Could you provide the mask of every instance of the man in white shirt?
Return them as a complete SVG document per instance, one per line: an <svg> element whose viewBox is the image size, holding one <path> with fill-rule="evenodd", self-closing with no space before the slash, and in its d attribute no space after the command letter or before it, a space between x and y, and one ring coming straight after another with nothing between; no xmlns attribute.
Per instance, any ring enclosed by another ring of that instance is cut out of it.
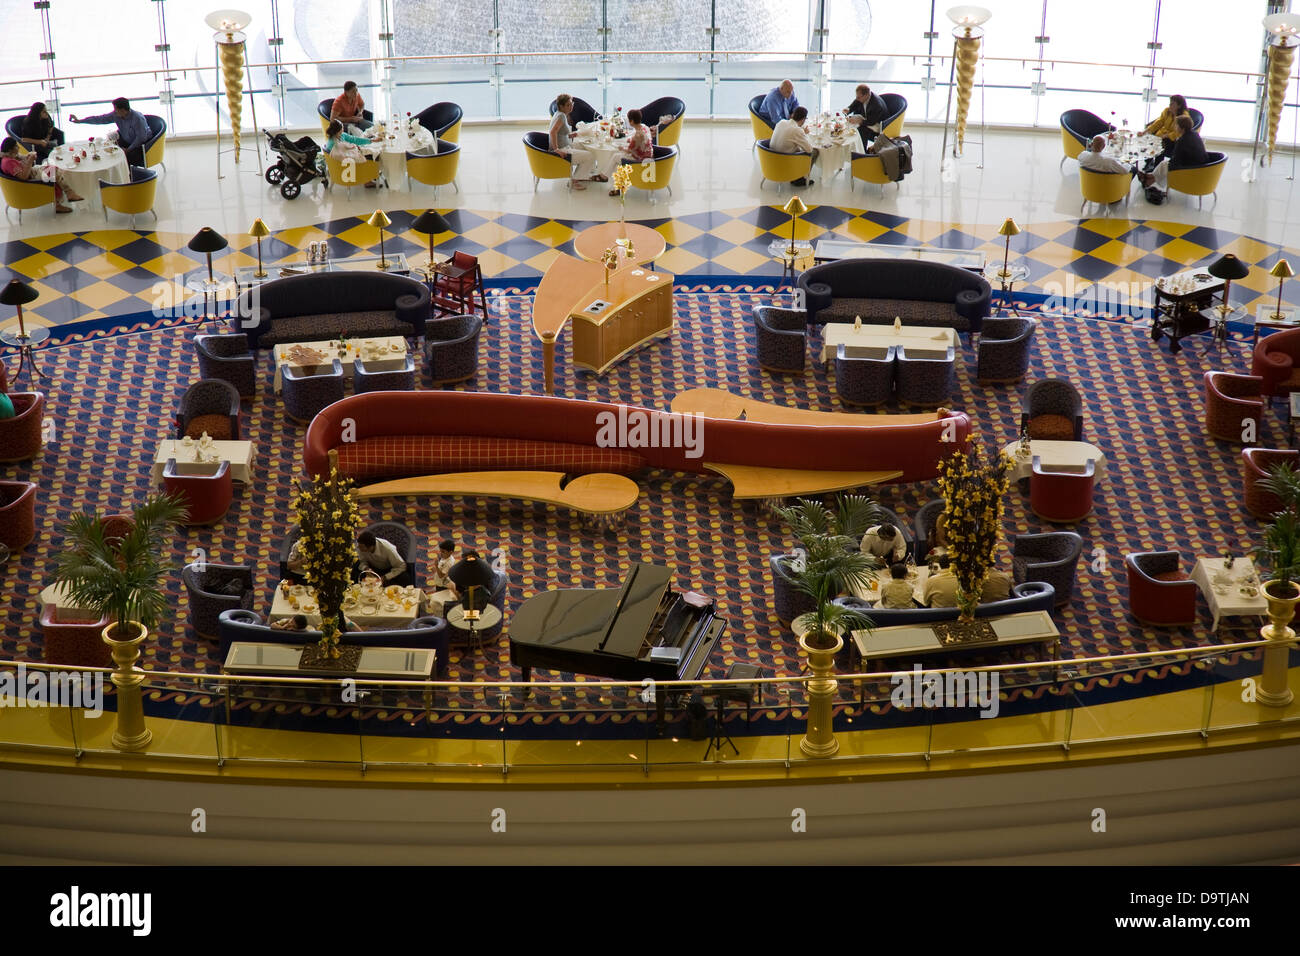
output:
<svg viewBox="0 0 1300 956"><path fill-rule="evenodd" d="M883 524L868 528L861 541L860 550L864 553L871 554L887 566L903 560L906 554L907 546L906 540L899 530L892 524Z"/></svg>
<svg viewBox="0 0 1300 956"><path fill-rule="evenodd" d="M770 146L773 151L786 154L811 153L813 162L817 162L818 150L812 144L803 127L807 114L807 109L801 106L794 109L790 118L781 120L775 125L770 141ZM792 182L794 186L814 185L813 181L801 178Z"/></svg>
<svg viewBox="0 0 1300 956"><path fill-rule="evenodd" d="M357 550L359 562L362 570L368 569L380 574L386 582L392 582L406 574L408 566L394 545L386 539L376 537L373 533L367 530L357 534Z"/></svg>
<svg viewBox="0 0 1300 956"><path fill-rule="evenodd" d="M1127 173L1133 176L1137 176L1144 187L1150 186L1156 179L1152 174L1139 172L1136 163L1129 166L1114 158L1103 155L1106 144L1106 137L1099 135L1092 139L1087 150L1080 154L1078 161L1081 168L1100 173Z"/></svg>

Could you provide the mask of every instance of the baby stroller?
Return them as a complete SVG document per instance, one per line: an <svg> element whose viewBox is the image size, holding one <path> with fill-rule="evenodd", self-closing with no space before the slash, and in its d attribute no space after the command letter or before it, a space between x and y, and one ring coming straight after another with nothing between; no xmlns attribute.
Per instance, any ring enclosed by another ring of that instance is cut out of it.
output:
<svg viewBox="0 0 1300 956"><path fill-rule="evenodd" d="M318 166L320 147L309 135L291 142L284 133L272 133L264 131L269 141L269 149L280 157L276 163L265 170L265 178L268 183L280 186L282 197L292 200L300 194L302 185L324 175Z"/></svg>

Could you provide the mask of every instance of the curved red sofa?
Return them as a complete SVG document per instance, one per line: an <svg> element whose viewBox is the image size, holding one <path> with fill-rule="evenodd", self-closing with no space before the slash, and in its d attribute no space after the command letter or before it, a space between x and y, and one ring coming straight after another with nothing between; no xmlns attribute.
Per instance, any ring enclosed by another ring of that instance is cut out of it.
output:
<svg viewBox="0 0 1300 956"><path fill-rule="evenodd" d="M944 419L907 425L812 426L701 418L698 425L702 456L689 458L684 447L603 448L597 445L602 413L666 417L659 410L566 398L463 391L368 392L351 396L327 407L312 420L305 437L304 470L308 476L328 472L328 452L338 450L340 472L362 482L458 471L515 470L553 470L577 474L597 472L631 473L646 468L706 473L705 462L806 470L901 470L900 483L935 479L938 461L966 446L971 422L963 412L949 412Z"/></svg>

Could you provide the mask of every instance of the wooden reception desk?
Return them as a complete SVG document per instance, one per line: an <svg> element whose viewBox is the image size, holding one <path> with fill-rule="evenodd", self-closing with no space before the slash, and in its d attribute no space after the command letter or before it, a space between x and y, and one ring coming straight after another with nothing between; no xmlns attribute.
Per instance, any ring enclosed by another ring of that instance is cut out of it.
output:
<svg viewBox="0 0 1300 956"><path fill-rule="evenodd" d="M652 271L637 265L628 265L613 273L606 288L604 266L597 262L588 262L563 254L548 269L536 291L533 308L533 328L543 344L546 393L554 394L554 361L555 343L569 321L573 321L572 359L574 364L599 374L651 339L670 337L673 324L672 276ZM602 308L592 309L600 302L608 303Z"/></svg>

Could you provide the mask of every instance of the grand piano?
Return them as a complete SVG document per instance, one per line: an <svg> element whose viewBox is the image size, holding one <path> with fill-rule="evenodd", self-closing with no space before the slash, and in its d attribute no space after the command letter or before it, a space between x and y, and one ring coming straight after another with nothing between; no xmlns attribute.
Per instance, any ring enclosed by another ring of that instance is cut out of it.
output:
<svg viewBox="0 0 1300 956"><path fill-rule="evenodd" d="M670 588L671 571L668 567L647 563L633 564L619 588L554 589L527 599L512 616L509 632L511 662L522 670L524 681L530 680L532 667L634 682L649 678L659 681L698 680L726 625L726 619L717 614L715 602L684 595ZM664 693L655 694L658 721L664 722Z"/></svg>

